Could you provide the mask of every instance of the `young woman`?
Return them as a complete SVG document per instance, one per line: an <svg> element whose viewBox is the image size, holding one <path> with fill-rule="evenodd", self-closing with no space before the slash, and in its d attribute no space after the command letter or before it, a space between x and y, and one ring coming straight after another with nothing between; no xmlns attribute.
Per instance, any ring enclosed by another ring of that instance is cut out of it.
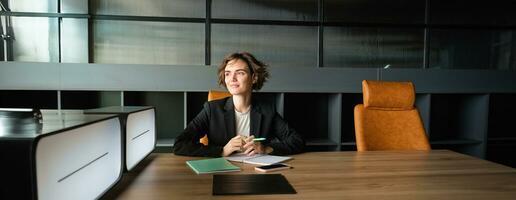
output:
<svg viewBox="0 0 516 200"><path fill-rule="evenodd" d="M177 137L174 146L174 153L178 155L219 157L220 156L228 156L235 152L243 152L249 155L258 154L264 154L285 155L298 153L303 151L305 143L301 136L287 124L276 111L274 106L252 96L252 91L261 89L269 76L266 66L249 53L243 52L227 55L218 69L218 83L228 89L232 96L219 100L206 102L203 109L188 125L181 135ZM209 145L205 146L198 141L207 133ZM265 138L265 140L257 142L253 138Z"/></svg>

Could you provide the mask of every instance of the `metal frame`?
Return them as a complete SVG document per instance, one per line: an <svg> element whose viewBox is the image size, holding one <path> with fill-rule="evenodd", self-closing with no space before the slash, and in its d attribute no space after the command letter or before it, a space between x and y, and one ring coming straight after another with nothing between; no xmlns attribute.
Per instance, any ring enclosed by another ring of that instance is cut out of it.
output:
<svg viewBox="0 0 516 200"><path fill-rule="evenodd" d="M425 69L429 68L429 53L430 29L467 29L508 30L515 30L516 26L472 25L441 25L429 24L429 0L425 0L425 20L424 24L398 23L372 23L337 21L325 21L324 8L324 0L318 0L318 19L314 21L271 20L237 19L230 19L212 18L211 13L212 0L206 0L205 18L177 17L162 17L142 16L120 15L98 15L92 14L91 1L88 1L88 14L75 14L61 13L60 6L62 0L58 0L58 8L57 13L14 12L1 11L0 16L7 16L42 17L58 18L59 62L61 62L61 31L62 18L83 18L88 19L88 54L88 63L94 63L93 52L93 20L119 20L140 21L190 23L205 23L205 65L211 65L211 24L238 24L261 25L301 26L318 26L318 43L317 68L324 67L324 27L330 26L345 27L370 27L379 28L383 27L394 28L420 28L424 30L424 41L423 47L424 51L422 67L421 68ZM7 60L13 60L11 51L7 49ZM7 44L7 48L12 50L12 40L9 48L9 41Z"/></svg>

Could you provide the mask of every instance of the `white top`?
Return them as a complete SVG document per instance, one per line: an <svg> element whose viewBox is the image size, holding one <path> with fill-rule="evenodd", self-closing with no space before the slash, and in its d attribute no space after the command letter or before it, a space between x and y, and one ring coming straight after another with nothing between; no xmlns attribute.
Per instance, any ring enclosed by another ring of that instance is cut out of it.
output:
<svg viewBox="0 0 516 200"><path fill-rule="evenodd" d="M251 108L247 109L247 112L243 113L239 112L235 109L236 130L237 131L236 134L239 135L246 136L246 137L250 136L250 112Z"/></svg>

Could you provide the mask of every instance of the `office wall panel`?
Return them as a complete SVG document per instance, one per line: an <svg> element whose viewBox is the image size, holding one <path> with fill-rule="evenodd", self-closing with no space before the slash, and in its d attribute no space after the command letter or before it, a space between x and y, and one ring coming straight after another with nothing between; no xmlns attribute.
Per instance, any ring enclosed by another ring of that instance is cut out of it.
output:
<svg viewBox="0 0 516 200"><path fill-rule="evenodd" d="M489 69L490 42L491 38L490 31L484 30L481 31L477 30L454 30L434 29L430 31L431 36L429 46L430 50L429 61L429 67L434 68L447 69L445 68L472 69Z"/></svg>
<svg viewBox="0 0 516 200"><path fill-rule="evenodd" d="M429 57L429 67L444 69L448 68L461 69L516 69L516 35L514 31L481 30L475 29L459 29L455 30L439 29L431 29L430 34L431 35L429 45L430 52Z"/></svg>
<svg viewBox="0 0 516 200"><path fill-rule="evenodd" d="M3 62L0 66L0 89L5 90L46 90L44 89L54 90L60 87L59 69L59 65L56 63L41 63L15 62Z"/></svg>
<svg viewBox="0 0 516 200"><path fill-rule="evenodd" d="M506 70L512 70L516 69L516 31L512 30L504 30L502 31L493 31L492 34L490 53L489 65L491 69Z"/></svg>
<svg viewBox="0 0 516 200"><path fill-rule="evenodd" d="M93 23L93 62L98 63L144 64L191 64L200 65L204 64L204 24L198 23L149 22L143 21L126 21L104 20L95 20Z"/></svg>
<svg viewBox="0 0 516 200"><path fill-rule="evenodd" d="M514 11L516 8L516 1L508 0L475 1L461 0L456 0L452 1L446 0L429 0L429 23L434 24L461 25L499 26L512 26L516 25L516 14Z"/></svg>
<svg viewBox="0 0 516 200"><path fill-rule="evenodd" d="M270 20L281 20L304 21L316 21L318 18L318 0L260 0L256 1L240 0L216 0L212 2L212 18L239 19L247 19Z"/></svg>
<svg viewBox="0 0 516 200"><path fill-rule="evenodd" d="M390 0L386 1L368 0L324 0L324 16L325 21L336 21L358 23L390 23L413 24L423 24L425 17L425 0Z"/></svg>
<svg viewBox="0 0 516 200"><path fill-rule="evenodd" d="M233 52L246 51L250 52L260 60L272 67L288 66L293 67L313 67L317 66L317 27L293 26L259 25L246 25L224 24L212 24L212 46L211 50L212 60L212 65L219 65L224 56Z"/></svg>
<svg viewBox="0 0 516 200"><path fill-rule="evenodd" d="M88 2L90 1L78 0L60 0L61 2L61 13L74 13L87 14L88 12Z"/></svg>
<svg viewBox="0 0 516 200"><path fill-rule="evenodd" d="M61 58L61 62L80 63L88 63L88 19L70 18L63 18L61 22Z"/></svg>
<svg viewBox="0 0 516 200"><path fill-rule="evenodd" d="M144 1L138 0L92 0L91 5L92 13L99 15L121 15L144 16L176 17L194 17L201 18L205 17L205 0L148 0Z"/></svg>
<svg viewBox="0 0 516 200"><path fill-rule="evenodd" d="M169 65L135 65L101 64L52 63L6 62L0 66L0 89L7 90L11 89L68 90L147 91L206 91L220 88L217 84L216 67ZM270 68L271 78L261 91L266 92L301 92L352 93L361 92L361 81L365 79L370 80L402 80L415 82L417 93L483 93L516 92L516 72L512 71L482 70L454 70L432 69L408 69L342 68L278 67L280 68Z"/></svg>
<svg viewBox="0 0 516 200"><path fill-rule="evenodd" d="M516 88L516 77L514 79L515 71L478 70L457 70L429 69L385 69L379 71L379 76L381 80L400 81L412 81L416 87L416 92L421 93L469 93L514 92Z"/></svg>
<svg viewBox="0 0 516 200"><path fill-rule="evenodd" d="M411 28L377 28L355 27L324 27L324 67L384 67L389 64L391 68L423 68L423 48L424 34L423 29Z"/></svg>
<svg viewBox="0 0 516 200"><path fill-rule="evenodd" d="M57 18L37 17L11 17L11 25L13 29L13 61L20 61L43 62L58 62L59 57L58 38L58 22Z"/></svg>
<svg viewBox="0 0 516 200"><path fill-rule="evenodd" d="M196 66L181 66L159 65L130 65L86 64L71 64L61 68L61 88L64 90L87 90L132 91L205 91L218 88L216 81L216 70L214 67Z"/></svg>
<svg viewBox="0 0 516 200"><path fill-rule="evenodd" d="M43 12L56 13L57 11L58 0L36 0L38 1L32 0L8 0L8 7L14 12Z"/></svg>

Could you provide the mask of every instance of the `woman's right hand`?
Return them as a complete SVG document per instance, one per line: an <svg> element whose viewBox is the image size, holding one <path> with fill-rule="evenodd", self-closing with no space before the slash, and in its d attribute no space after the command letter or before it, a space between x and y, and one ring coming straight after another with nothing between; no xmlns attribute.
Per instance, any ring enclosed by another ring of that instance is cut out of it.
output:
<svg viewBox="0 0 516 200"><path fill-rule="evenodd" d="M242 137L239 135L238 135L234 137L224 146L222 154L222 156L226 157L227 156L231 155L233 152L241 150L242 146L243 146Z"/></svg>

